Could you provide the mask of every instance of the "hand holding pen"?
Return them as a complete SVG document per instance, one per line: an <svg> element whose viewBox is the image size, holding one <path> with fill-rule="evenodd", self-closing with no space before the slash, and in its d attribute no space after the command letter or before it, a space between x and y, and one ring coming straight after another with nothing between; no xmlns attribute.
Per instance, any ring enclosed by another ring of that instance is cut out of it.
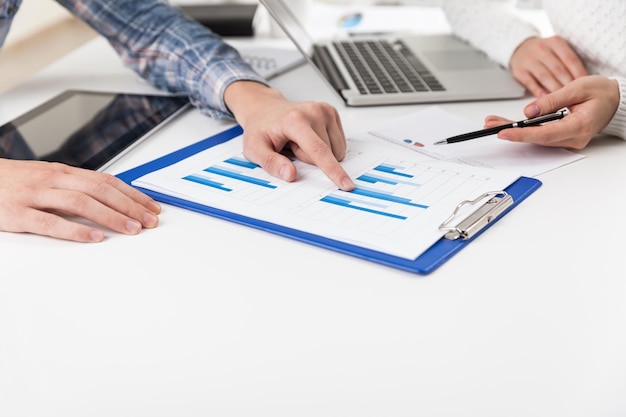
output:
<svg viewBox="0 0 626 417"><path fill-rule="evenodd" d="M524 120L501 125L454 136L434 143L435 145L444 144L448 144L460 142L479 138L495 134L505 129L516 128L520 128L540 125L552 121L562 119L567 114L567 110L564 109L554 113L547 114Z"/></svg>
<svg viewBox="0 0 626 417"><path fill-rule="evenodd" d="M516 142L532 143L544 146L574 149L584 149L600 132L620 137L626 138L626 132L624 128L624 114L620 102L620 85L618 80L597 75L588 75L576 79L555 91L540 97L524 107L524 114L531 119L542 114L547 114L563 108L568 108L567 117L559 121L522 129L513 128L502 130L497 134L500 139ZM491 116L486 119L486 126L492 127L497 123L505 123L509 120L495 116Z"/></svg>

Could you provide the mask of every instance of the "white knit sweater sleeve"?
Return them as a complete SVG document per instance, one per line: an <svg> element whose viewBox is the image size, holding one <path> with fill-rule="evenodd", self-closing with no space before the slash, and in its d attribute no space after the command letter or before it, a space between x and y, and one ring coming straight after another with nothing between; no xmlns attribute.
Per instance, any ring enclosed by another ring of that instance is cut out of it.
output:
<svg viewBox="0 0 626 417"><path fill-rule="evenodd" d="M611 78L617 80L619 86L620 96L620 100L618 108L615 114L607 127L601 132L603 133L616 136L626 140L626 78L610 77Z"/></svg>
<svg viewBox="0 0 626 417"><path fill-rule="evenodd" d="M541 34L537 28L515 15L512 2L499 0L442 0L441 4L450 25L454 33L485 53L498 63L508 68L510 59L516 48L526 39Z"/></svg>

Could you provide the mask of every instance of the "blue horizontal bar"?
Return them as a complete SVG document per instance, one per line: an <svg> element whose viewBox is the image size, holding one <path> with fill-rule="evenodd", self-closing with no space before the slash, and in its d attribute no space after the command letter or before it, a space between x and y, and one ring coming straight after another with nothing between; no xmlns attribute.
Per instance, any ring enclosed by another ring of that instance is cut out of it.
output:
<svg viewBox="0 0 626 417"><path fill-rule="evenodd" d="M319 200L321 201L353 209L375 214L384 216L403 220L407 220L407 217L394 214L377 210L374 210L362 207L352 205L350 201L332 195L328 195Z"/></svg>
<svg viewBox="0 0 626 417"><path fill-rule="evenodd" d="M379 182L392 185L396 185L399 184L395 181L371 175L365 174L362 175L358 177L357 176L357 180L374 184L378 182Z"/></svg>
<svg viewBox="0 0 626 417"><path fill-rule="evenodd" d="M233 190L231 189L226 187L222 184L218 182L212 181L202 177L195 175L188 175L190 176L183 177L183 179L200 184L208 186L214 188L229 192Z"/></svg>
<svg viewBox="0 0 626 417"><path fill-rule="evenodd" d="M241 167L251 169L260 168L260 166L247 160L240 158L234 157L232 157L223 161L227 163Z"/></svg>
<svg viewBox="0 0 626 417"><path fill-rule="evenodd" d="M253 177L243 175L234 171L213 166L214 167L207 167L204 171L215 174L238 180L261 186L263 187L275 189L278 186L273 185L268 181Z"/></svg>
<svg viewBox="0 0 626 417"><path fill-rule="evenodd" d="M408 178L413 178L413 175L403 173L399 172L396 171L396 167L391 166L389 165L381 164L373 168L374 170L383 172Z"/></svg>
<svg viewBox="0 0 626 417"><path fill-rule="evenodd" d="M378 199L394 202L400 204L422 208L428 208L427 205L418 204L414 203L409 199L395 196L391 194L358 186L350 192L356 194Z"/></svg>
<svg viewBox="0 0 626 417"><path fill-rule="evenodd" d="M388 202L384 202L381 200L380 202L376 202L371 199L367 200L355 198L349 197L351 198L343 197L339 197L339 196L335 194L330 194L332 195L336 198L344 199L353 203L358 204L375 207L381 208L385 208L389 207L389 203Z"/></svg>

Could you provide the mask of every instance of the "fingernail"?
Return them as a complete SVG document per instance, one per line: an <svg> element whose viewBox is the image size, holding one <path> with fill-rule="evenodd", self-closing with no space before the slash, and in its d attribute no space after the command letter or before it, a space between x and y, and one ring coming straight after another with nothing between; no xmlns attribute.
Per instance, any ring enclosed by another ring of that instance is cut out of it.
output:
<svg viewBox="0 0 626 417"><path fill-rule="evenodd" d="M151 213L145 213L143 216L143 223L145 227L156 227L158 223L158 217L155 215Z"/></svg>
<svg viewBox="0 0 626 417"><path fill-rule="evenodd" d="M147 208L151 211L156 214L159 214L161 211L161 205L155 201L150 201Z"/></svg>
<svg viewBox="0 0 626 417"><path fill-rule="evenodd" d="M283 180L288 181L289 179L290 171L288 165L284 165L280 168L279 173L280 176Z"/></svg>
<svg viewBox="0 0 626 417"><path fill-rule="evenodd" d="M137 233L141 230L141 226L142 227L140 223L134 220L127 220L126 223L126 229L129 233L133 234Z"/></svg>
<svg viewBox="0 0 626 417"><path fill-rule="evenodd" d="M103 231L95 229L96 230L91 230L89 233L89 238L91 242L100 242L104 239L104 235Z"/></svg>
<svg viewBox="0 0 626 417"><path fill-rule="evenodd" d="M531 118L539 116L541 111L539 107L535 104L532 104L527 106L524 110L526 117Z"/></svg>
<svg viewBox="0 0 626 417"><path fill-rule="evenodd" d="M347 190L351 190L355 188L355 185L352 180L348 177L344 177L341 181L341 185L342 189Z"/></svg>
<svg viewBox="0 0 626 417"><path fill-rule="evenodd" d="M510 133L506 132L499 132L497 136L498 138L506 140L510 140L511 138Z"/></svg>

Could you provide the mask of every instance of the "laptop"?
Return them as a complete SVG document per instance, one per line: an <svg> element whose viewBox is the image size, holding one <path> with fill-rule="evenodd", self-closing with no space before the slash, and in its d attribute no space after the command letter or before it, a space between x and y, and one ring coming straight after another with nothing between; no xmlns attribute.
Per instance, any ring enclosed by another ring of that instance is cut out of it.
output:
<svg viewBox="0 0 626 417"><path fill-rule="evenodd" d="M485 100L521 98L525 93L525 88L515 81L509 71L490 59L484 54L452 34L432 35L418 35L406 34L395 37L391 35L365 36L315 41L290 9L288 0L260 0L271 16L281 27L308 61L348 106L367 106Z"/></svg>

